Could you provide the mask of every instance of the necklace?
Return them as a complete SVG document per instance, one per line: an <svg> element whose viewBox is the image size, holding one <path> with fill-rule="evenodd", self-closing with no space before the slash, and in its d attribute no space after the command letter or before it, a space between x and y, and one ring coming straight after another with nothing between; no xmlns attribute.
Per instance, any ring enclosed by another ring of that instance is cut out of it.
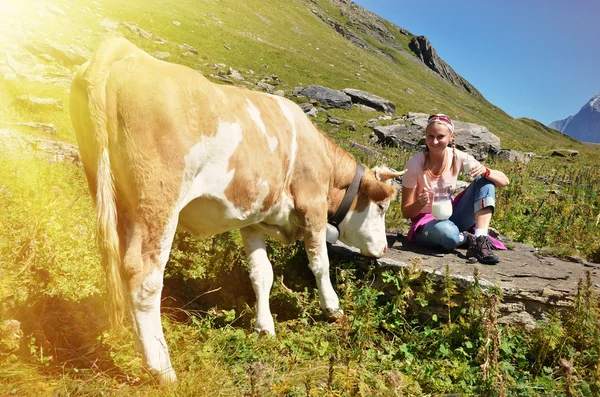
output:
<svg viewBox="0 0 600 397"><path fill-rule="evenodd" d="M446 168L447 162L447 154L445 150L444 152L444 156L440 170L439 174L436 174L429 168L426 169L426 173L433 179L438 179L443 175Z"/></svg>

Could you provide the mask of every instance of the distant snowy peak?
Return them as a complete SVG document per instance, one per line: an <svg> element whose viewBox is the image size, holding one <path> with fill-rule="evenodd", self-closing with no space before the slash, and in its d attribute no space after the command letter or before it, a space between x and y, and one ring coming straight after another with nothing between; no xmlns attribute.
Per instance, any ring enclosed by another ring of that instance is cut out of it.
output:
<svg viewBox="0 0 600 397"><path fill-rule="evenodd" d="M554 121L547 126L549 127L559 131L564 132L565 129L567 125L572 119L575 116L571 115L566 118L561 120Z"/></svg>
<svg viewBox="0 0 600 397"><path fill-rule="evenodd" d="M598 94L590 100L586 106L588 105L593 109L600 112L600 94Z"/></svg>
<svg viewBox="0 0 600 397"><path fill-rule="evenodd" d="M562 120L555 121L549 124L549 127L558 130L583 142L591 142L600 143L600 93L587 102L576 115L570 116Z"/></svg>

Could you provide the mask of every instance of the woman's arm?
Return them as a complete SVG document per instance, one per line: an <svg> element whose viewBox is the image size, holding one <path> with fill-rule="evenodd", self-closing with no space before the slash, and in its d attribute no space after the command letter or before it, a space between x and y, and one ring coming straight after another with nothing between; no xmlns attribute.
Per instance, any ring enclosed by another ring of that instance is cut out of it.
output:
<svg viewBox="0 0 600 397"><path fill-rule="evenodd" d="M507 186L510 182L507 176L501 171L497 170L489 169L489 175L485 177L493 182L496 187L501 188ZM473 179L480 175L484 176L486 172L487 168L481 163L477 162L471 169L471 173L470 174Z"/></svg>
<svg viewBox="0 0 600 397"><path fill-rule="evenodd" d="M408 188L402 187L402 213L404 217L409 219L413 218L418 215L422 208L429 204L430 200L430 194L426 189L417 196L416 191L417 188Z"/></svg>

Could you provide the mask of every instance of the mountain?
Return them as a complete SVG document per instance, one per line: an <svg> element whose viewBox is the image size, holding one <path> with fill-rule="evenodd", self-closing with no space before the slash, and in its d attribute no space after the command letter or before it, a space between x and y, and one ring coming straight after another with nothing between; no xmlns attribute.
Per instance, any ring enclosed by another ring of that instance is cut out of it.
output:
<svg viewBox="0 0 600 397"><path fill-rule="evenodd" d="M568 123L572 120L574 116L571 115L566 118L561 120L554 121L547 126L561 132L565 132L564 131Z"/></svg>
<svg viewBox="0 0 600 397"><path fill-rule="evenodd" d="M565 119L552 122L549 126L583 142L600 143L600 93L588 101L577 114L570 116Z"/></svg>

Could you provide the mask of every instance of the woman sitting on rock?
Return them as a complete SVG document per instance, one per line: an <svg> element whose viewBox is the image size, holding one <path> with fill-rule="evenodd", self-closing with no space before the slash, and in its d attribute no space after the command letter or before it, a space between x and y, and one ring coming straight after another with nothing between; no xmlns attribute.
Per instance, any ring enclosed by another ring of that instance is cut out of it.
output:
<svg viewBox="0 0 600 397"><path fill-rule="evenodd" d="M436 114L429 117L426 129L426 148L408 160L406 167L407 171L402 180L402 212L404 217L412 220L412 226L408 236L410 240L426 246L434 246L449 249L468 243L467 258L485 264L497 264L499 259L492 251L492 247L506 249L502 243L489 237L488 230L495 206L495 189L509 185L509 180L503 172L487 168L469 155L455 148L454 125L450 118L443 114ZM468 161L471 171L466 173L473 181L466 190L453 199L451 216L447 219L435 219L432 214L433 188L449 187L451 191L455 190L459 172L465 172L465 165ZM469 232L474 226L474 234Z"/></svg>

